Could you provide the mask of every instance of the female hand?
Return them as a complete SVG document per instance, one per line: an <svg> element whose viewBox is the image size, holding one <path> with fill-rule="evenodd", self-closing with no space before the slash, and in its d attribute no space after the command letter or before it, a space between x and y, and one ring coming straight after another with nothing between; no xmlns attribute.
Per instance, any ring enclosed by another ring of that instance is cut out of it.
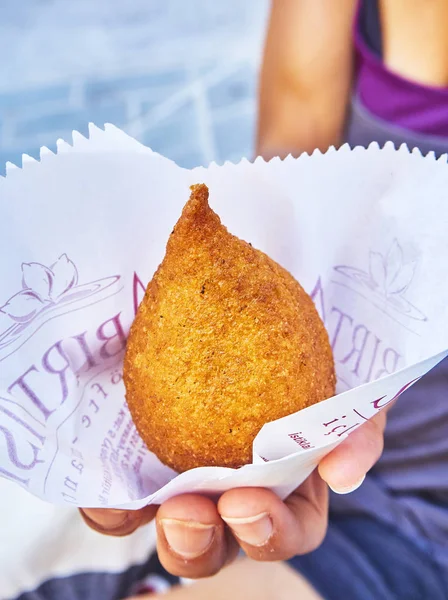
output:
<svg viewBox="0 0 448 600"><path fill-rule="evenodd" d="M226 564L233 560L241 547L250 558L259 561L279 561L310 552L320 545L326 533L328 514L328 484L336 493L348 493L359 487L368 471L380 457L383 447L383 434L387 416L383 411L351 434L345 441L322 460L317 470L283 502L273 492L260 488L241 488L229 490L223 494L216 505L211 499L195 494L186 494L172 498L159 507L150 506L138 511L126 511L106 509L85 509L81 511L84 519L89 526L102 533L115 536L127 535L155 517L158 537L157 547L160 560L167 571L175 575L187 578L207 577L216 573Z"/></svg>

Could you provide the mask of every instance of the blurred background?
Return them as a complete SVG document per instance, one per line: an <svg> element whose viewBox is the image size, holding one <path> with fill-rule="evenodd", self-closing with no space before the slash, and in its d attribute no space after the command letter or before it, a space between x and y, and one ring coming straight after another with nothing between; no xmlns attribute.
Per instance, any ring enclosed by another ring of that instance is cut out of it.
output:
<svg viewBox="0 0 448 600"><path fill-rule="evenodd" d="M38 158L41 145L54 149L58 137L70 142L73 129L86 134L89 120L100 126L107 122L113 123L153 149L174 160L181 166L190 167L228 160L235 161L252 154L255 122L255 102L258 68L268 7L268 0L228 0L221 2L201 0L2 0L0 8L0 49L3 59L0 63L0 173L8 160L20 166L22 152Z"/></svg>

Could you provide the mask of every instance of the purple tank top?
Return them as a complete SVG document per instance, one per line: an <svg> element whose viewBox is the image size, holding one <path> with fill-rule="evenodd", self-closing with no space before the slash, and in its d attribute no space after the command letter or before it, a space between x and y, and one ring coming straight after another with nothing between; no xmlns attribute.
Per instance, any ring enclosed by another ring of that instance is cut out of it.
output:
<svg viewBox="0 0 448 600"><path fill-rule="evenodd" d="M385 449L382 457L359 490L347 496L332 495L331 508L338 513L363 513L390 523L422 543L427 544L439 564L448 570L448 358L401 397L389 414L385 438ZM356 23L355 36L359 62L352 103L346 131L346 140L352 145L366 146L374 140L381 145L390 140L398 146L405 142L409 148L418 147L424 154L432 150L438 155L448 153L448 90L438 90L414 84L387 71L375 55L375 43L381 47L379 19L370 12L363 11L361 6ZM363 4L371 10L375 3L369 0Z"/></svg>
<svg viewBox="0 0 448 600"><path fill-rule="evenodd" d="M379 24L377 1L371 1L361 2L355 25L354 38L357 57L357 70L356 95L367 110L381 120L397 127L417 133L448 139L448 87L433 87L415 83L389 70L382 61L381 30Z"/></svg>

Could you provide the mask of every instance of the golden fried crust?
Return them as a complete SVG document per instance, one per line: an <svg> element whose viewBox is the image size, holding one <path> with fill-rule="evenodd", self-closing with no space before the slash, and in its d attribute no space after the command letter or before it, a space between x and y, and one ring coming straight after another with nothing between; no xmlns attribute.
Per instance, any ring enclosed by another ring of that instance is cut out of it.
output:
<svg viewBox="0 0 448 600"><path fill-rule="evenodd" d="M251 461L253 440L263 424L282 417L334 395L335 391L334 363L327 333L311 299L289 273L263 253L229 233L208 205L208 188L204 185L196 185L168 241L166 255L149 285L130 332L124 366L124 377L128 405L139 433L149 448L167 465L180 472L199 466L217 466L238 467Z"/></svg>

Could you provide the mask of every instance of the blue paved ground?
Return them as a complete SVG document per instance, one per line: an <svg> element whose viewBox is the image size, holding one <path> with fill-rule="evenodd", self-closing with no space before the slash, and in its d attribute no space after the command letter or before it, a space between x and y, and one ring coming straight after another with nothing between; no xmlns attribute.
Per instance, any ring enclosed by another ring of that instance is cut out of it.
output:
<svg viewBox="0 0 448 600"><path fill-rule="evenodd" d="M7 160L20 164L22 152L37 157L40 146L55 147L56 138L70 139L73 128L86 133L89 120L101 125L112 121L154 149L188 167L213 161L236 160L253 152L256 81L268 0L104 0L1 0L0 11L0 172Z"/></svg>

